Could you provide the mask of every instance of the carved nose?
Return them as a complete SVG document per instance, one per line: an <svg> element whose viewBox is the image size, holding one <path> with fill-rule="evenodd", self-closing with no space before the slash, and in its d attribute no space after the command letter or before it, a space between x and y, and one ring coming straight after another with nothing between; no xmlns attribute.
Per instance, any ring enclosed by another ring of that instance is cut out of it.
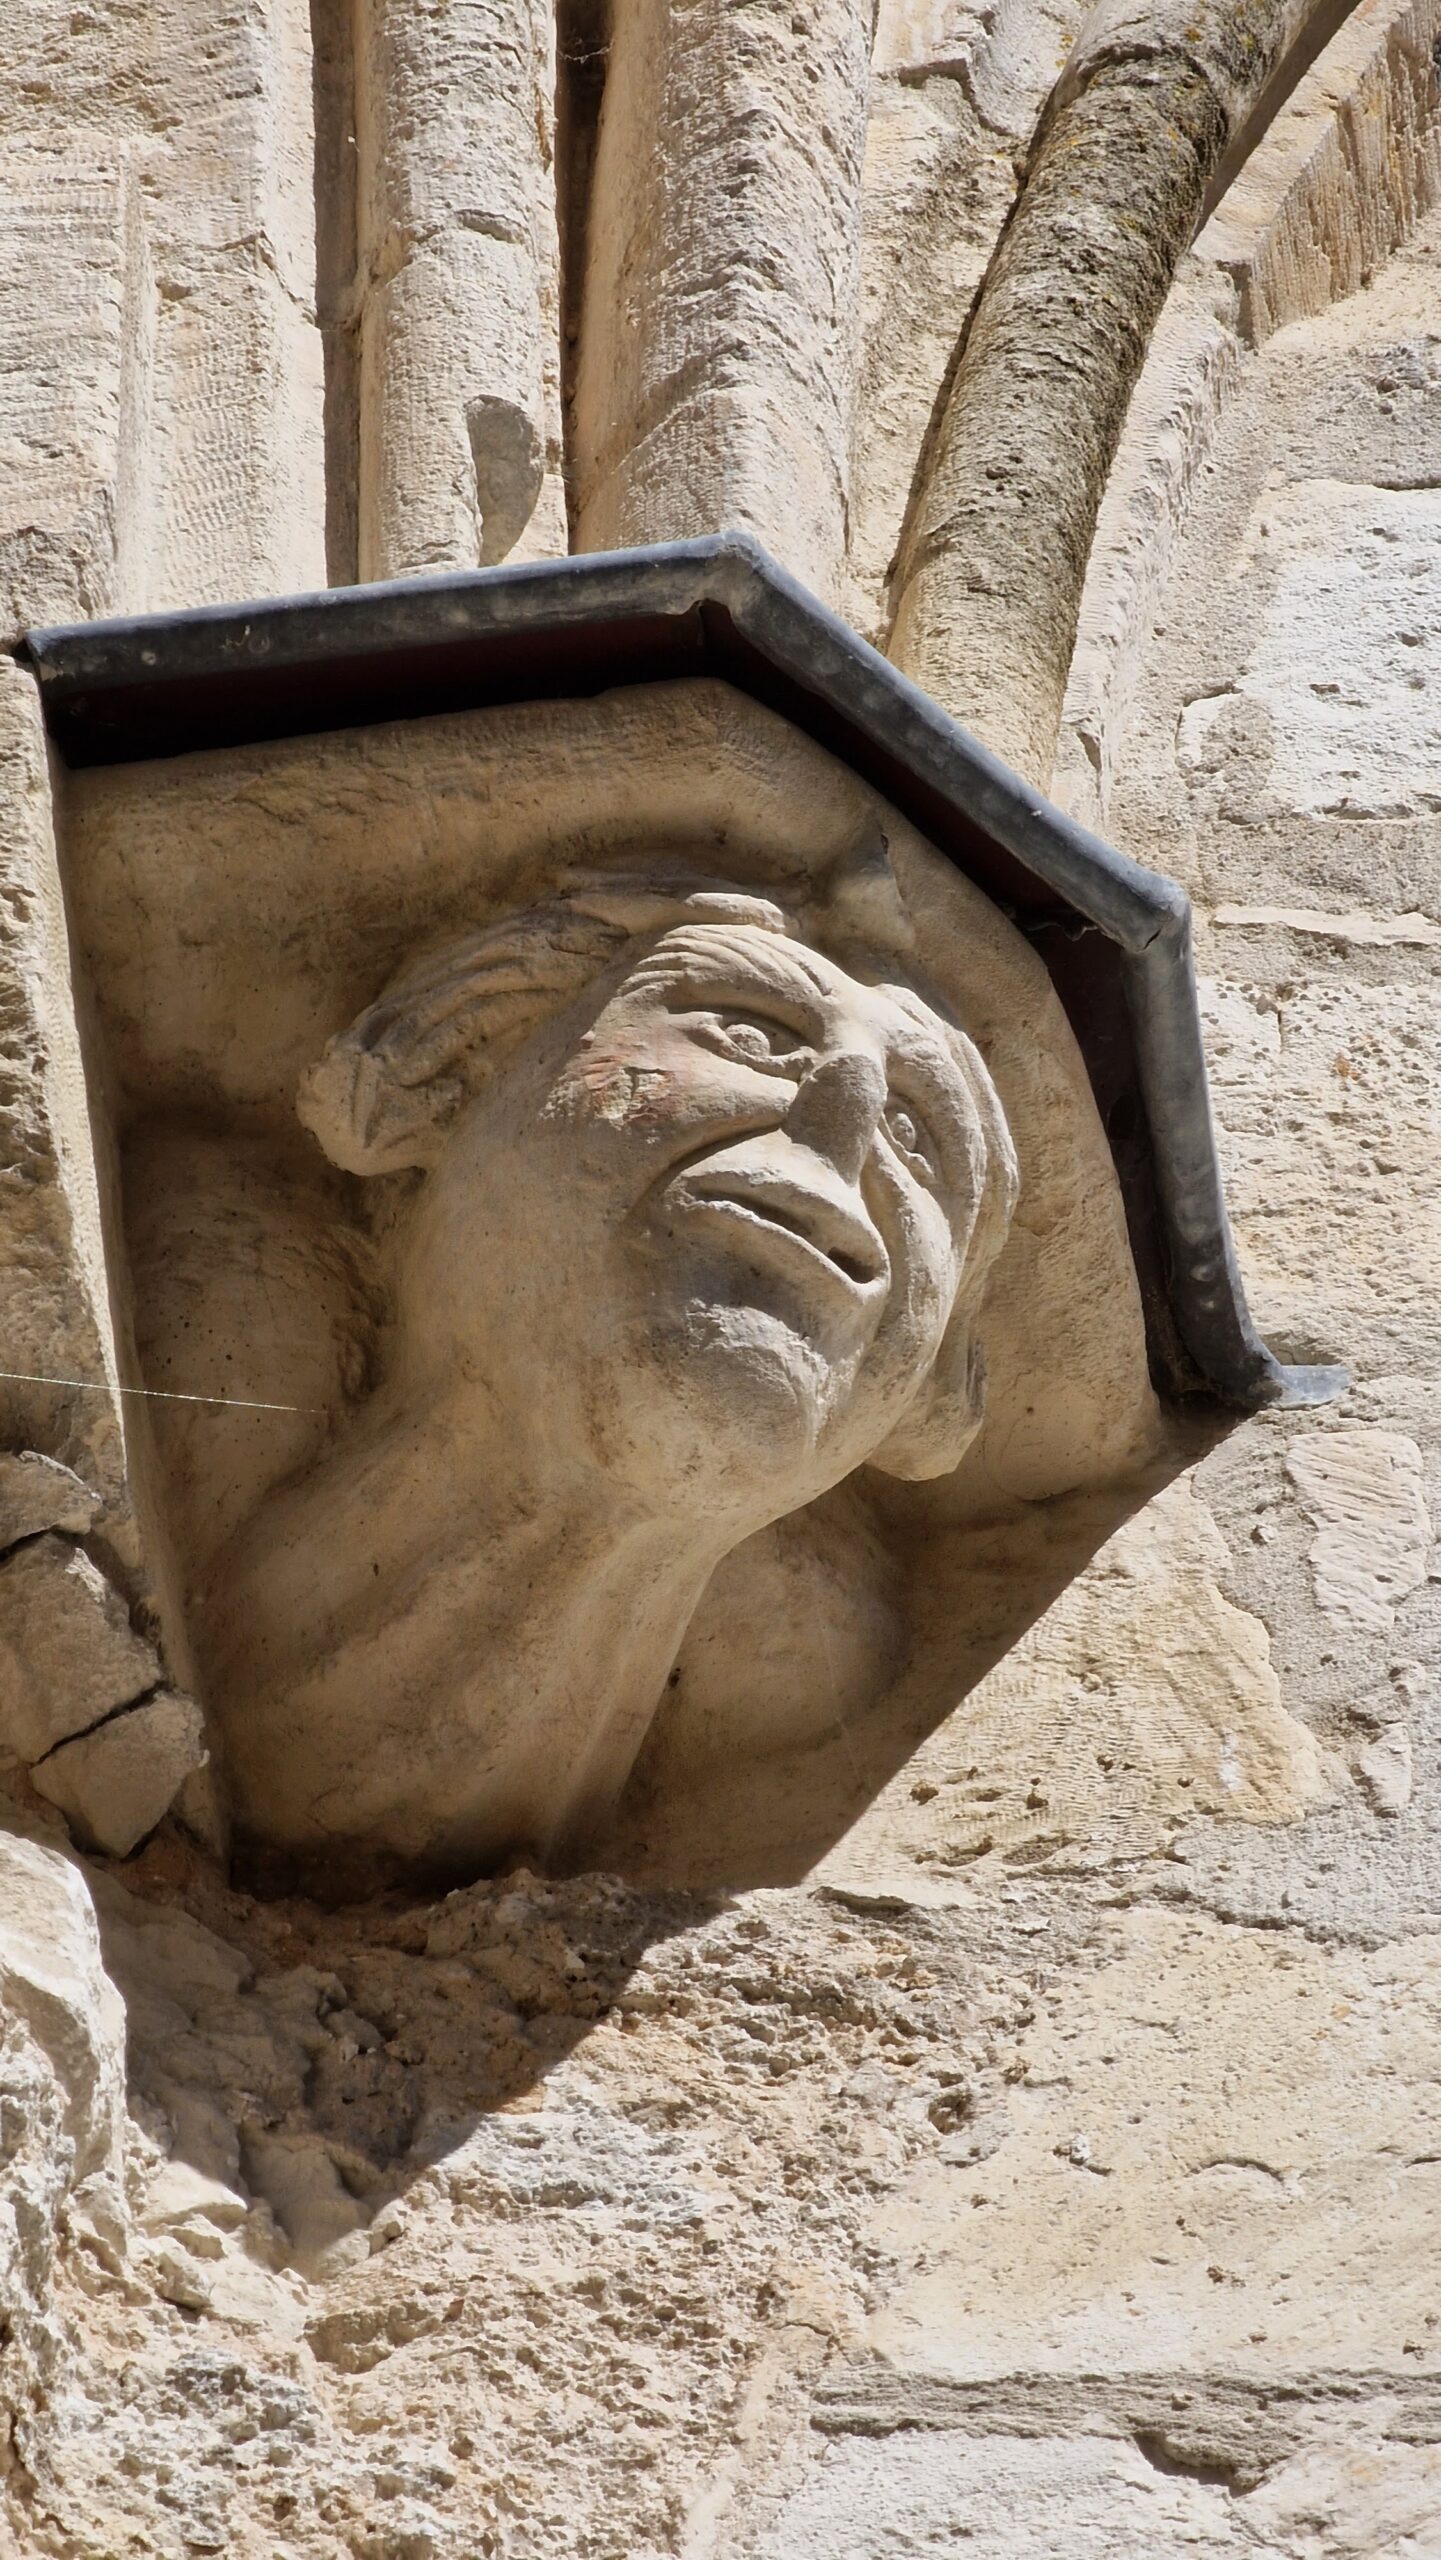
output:
<svg viewBox="0 0 1441 2560"><path fill-rule="evenodd" d="M887 1080L879 1061L863 1052L845 1051L821 1059L803 1080L784 1122L789 1137L828 1159L850 1184L858 1180L886 1100Z"/></svg>

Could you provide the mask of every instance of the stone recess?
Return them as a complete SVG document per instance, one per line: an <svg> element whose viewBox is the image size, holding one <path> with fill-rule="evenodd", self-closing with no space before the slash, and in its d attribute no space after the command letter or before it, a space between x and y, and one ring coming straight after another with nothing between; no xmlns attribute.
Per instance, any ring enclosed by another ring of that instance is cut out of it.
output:
<svg viewBox="0 0 1441 2560"><path fill-rule="evenodd" d="M969 1552L976 1685L925 1696L872 1784L849 1703L871 1675L841 1522L798 1638L783 1573L759 1691L853 1741L866 1809L796 1883L741 1891L713 1789L663 1838L641 1804L609 1875L506 1874L429 1902L252 1902L162 1812L205 1745L152 1640L101 1208L55 849L52 775L30 678L0 657L0 1521L0 2406L0 2550L49 2560L1166 2560L1434 2560L1441 2547L1441 1342L1437 1068L1441 374L1438 0L1361 0L1214 213L1156 331L1093 547L1057 776L1070 806L1194 896L1214 1098L1247 1287L1268 1340L1352 1366L1344 1406L1173 1436L1125 1495L1035 1505L1025 1626L1000 1604L984 1518ZM0 116L9 218L0 252L0 605L6 625L319 586L327 572L403 568L566 547L674 534L736 516L874 635L928 422L1037 117L1085 14L1067 0L777 0L454 1L0 0ZM300 1067L264 1010L307 905L363 826L382 920L413 850L382 730L337 785L329 837L282 755L179 849L174 878L228 901L253 960L231 1047L257 1115ZM294 1409L245 1421L187 1402L217 1342L182 1327L155 1438L194 1460L194 1535L219 1546L247 1463L300 1464L325 1376L357 1358L299 1223L284 1285L320 1308L313 1359L283 1354L245 1246L265 1187L248 1156L234 1167L212 1260L249 1310L257 1393ZM130 767L113 871L116 911L140 920L146 844L186 802L181 758L154 784ZM524 857L524 815L455 788L423 861ZM793 1843L804 1802L757 1718L745 1842ZM137 1041L156 1041L198 949L189 908L149 895L180 951L133 998ZM1061 1410L1060 1361L994 1454L1013 1469ZM262 890L217 848L274 845ZM553 132L551 44L569 65ZM577 842L594 817L574 767Z"/></svg>

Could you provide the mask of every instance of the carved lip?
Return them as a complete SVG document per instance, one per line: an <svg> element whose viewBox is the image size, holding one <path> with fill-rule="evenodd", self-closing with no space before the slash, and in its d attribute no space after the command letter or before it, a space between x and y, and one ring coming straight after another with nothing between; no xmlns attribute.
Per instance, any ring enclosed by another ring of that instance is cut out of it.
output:
<svg viewBox="0 0 1441 2560"><path fill-rule="evenodd" d="M739 1222L781 1245L787 1262L798 1252L833 1280L840 1279L851 1293L871 1293L889 1277L889 1261L879 1237L866 1223L841 1209L837 1204L798 1185L747 1184L733 1173L712 1177L690 1175L675 1186L672 1195L676 1205L692 1212L708 1211Z"/></svg>

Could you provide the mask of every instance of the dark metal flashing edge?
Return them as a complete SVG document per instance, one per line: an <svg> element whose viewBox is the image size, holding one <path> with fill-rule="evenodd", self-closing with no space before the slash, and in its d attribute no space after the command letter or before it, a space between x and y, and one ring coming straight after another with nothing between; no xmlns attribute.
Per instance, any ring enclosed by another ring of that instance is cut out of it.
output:
<svg viewBox="0 0 1441 2560"><path fill-rule="evenodd" d="M65 762L127 761L134 752L104 738L95 714L108 696L124 696L126 710L163 702L168 690L241 678L277 679L274 735L307 733L297 701L306 668L363 663L399 649L436 653L459 644L661 619L674 626L717 605L771 667L932 786L1052 891L1128 948L1139 948L1187 903L1177 885L1129 860L1045 800L772 560L751 536L737 532L641 549L403 581L28 632L20 650L37 675L51 730ZM696 652L702 671L739 677L712 617ZM367 710L367 718L423 716L426 705L402 701ZM346 725L329 707L314 727ZM600 684L627 680L600 669Z"/></svg>
<svg viewBox="0 0 1441 2560"><path fill-rule="evenodd" d="M1311 1406L1332 1401L1348 1390L1349 1372L1338 1365L1282 1363L1262 1341L1251 1318L1226 1205L1202 1037L1188 917L1183 928L1126 961L1141 1086L1153 1135L1155 1175L1170 1253L1170 1296L1186 1346L1200 1377L1223 1401L1245 1410Z"/></svg>
<svg viewBox="0 0 1441 2560"><path fill-rule="evenodd" d="M766 700L749 658L783 682L789 715L809 728L808 705L936 799L1118 949L1144 1115L1161 1266L1147 1290L1145 1236L1136 1226L1136 1173L1118 1161L1142 1280L1158 1387L1173 1397L1204 1392L1241 1411L1331 1401L1350 1383L1344 1369L1284 1365L1263 1344L1250 1317L1227 1214L1209 1097L1191 950L1189 898L1177 884L1132 862L1050 804L772 561L748 534L729 533L637 551L602 555L30 632L18 652L37 675L49 729L64 760L95 765L181 750L124 743L129 722L166 701L229 695L255 681L275 692L274 724L243 735L293 735L348 725L342 692L324 695L324 717L308 723L300 696L305 668L340 674L400 650L429 656L470 643L663 625L669 658L657 673L722 675ZM434 707L413 684L409 696L362 712L366 720L423 715ZM642 666L567 685L571 693L659 679ZM1154 1293L1163 1293L1171 1322L1157 1321ZM105 731L107 699L117 726Z"/></svg>

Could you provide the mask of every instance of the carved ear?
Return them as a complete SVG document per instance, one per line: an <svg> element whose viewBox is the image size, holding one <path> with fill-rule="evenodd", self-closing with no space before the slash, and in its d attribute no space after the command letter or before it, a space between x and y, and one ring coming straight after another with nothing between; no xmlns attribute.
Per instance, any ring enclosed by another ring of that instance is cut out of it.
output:
<svg viewBox="0 0 1441 2560"><path fill-rule="evenodd" d="M354 1027L331 1041L320 1060L301 1076L297 1094L297 1114L335 1165L347 1172L370 1176L431 1165L438 1155L449 1096L441 1079L415 1086L399 1082L391 1062L368 1049Z"/></svg>
<svg viewBox="0 0 1441 2560"><path fill-rule="evenodd" d="M984 1407L985 1363L981 1349L964 1321L951 1325L927 1377L907 1411L868 1463L885 1473L907 1481L925 1481L953 1472L980 1429Z"/></svg>

